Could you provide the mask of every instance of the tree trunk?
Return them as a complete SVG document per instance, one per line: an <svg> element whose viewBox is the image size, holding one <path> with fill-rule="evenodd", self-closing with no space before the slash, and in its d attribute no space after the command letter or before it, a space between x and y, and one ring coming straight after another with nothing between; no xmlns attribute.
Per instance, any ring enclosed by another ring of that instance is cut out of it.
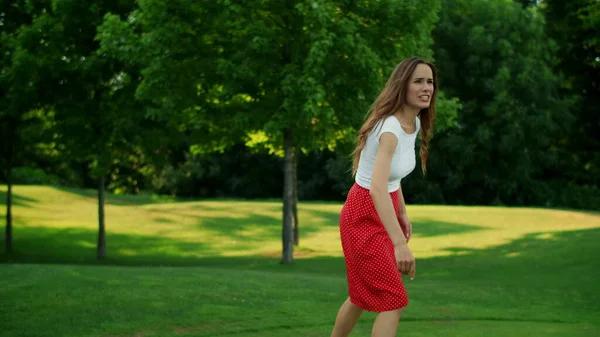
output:
<svg viewBox="0 0 600 337"><path fill-rule="evenodd" d="M283 228L282 232L283 250L282 260L281 263L286 264L293 264L293 223L294 219L293 212L294 205L293 176L294 156L295 150L291 130L288 129L284 131L284 148L285 152L284 163L284 186L283 197L284 201L283 214Z"/></svg>
<svg viewBox="0 0 600 337"><path fill-rule="evenodd" d="M7 255L12 253L12 153L8 153L7 170L7 188L6 205L7 209L6 214L5 243L5 251Z"/></svg>
<svg viewBox="0 0 600 337"><path fill-rule="evenodd" d="M293 152L293 166L292 170L293 174L293 186L292 184L293 192L292 210L293 212L293 233L294 243L297 247L299 244L299 228L298 217L297 206L298 202L297 189L298 182L297 181L297 168L298 152L297 150Z"/></svg>
<svg viewBox="0 0 600 337"><path fill-rule="evenodd" d="M105 224L104 201L104 176L100 176L98 183L98 205L99 227L98 237L97 252L97 258L100 260L106 258L106 252L105 229Z"/></svg>
<svg viewBox="0 0 600 337"><path fill-rule="evenodd" d="M284 130L284 152L285 150L284 165L283 218L282 239L283 243L282 264L293 264L293 249L294 243L298 244L297 209L297 196L296 187L297 183L296 174L296 148L291 128ZM292 30L294 2L293 0L287 0L286 4L287 10L282 16L284 25L287 29ZM282 58L284 66L291 62L291 39L284 44Z"/></svg>

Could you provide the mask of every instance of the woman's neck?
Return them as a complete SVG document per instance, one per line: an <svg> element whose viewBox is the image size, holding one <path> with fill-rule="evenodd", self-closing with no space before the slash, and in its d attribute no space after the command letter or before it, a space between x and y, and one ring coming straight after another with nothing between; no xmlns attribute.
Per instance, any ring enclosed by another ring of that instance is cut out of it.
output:
<svg viewBox="0 0 600 337"><path fill-rule="evenodd" d="M415 117L419 114L420 110L420 109L414 107L404 106L402 109L394 114L399 121L403 124L410 126L414 125L415 121Z"/></svg>

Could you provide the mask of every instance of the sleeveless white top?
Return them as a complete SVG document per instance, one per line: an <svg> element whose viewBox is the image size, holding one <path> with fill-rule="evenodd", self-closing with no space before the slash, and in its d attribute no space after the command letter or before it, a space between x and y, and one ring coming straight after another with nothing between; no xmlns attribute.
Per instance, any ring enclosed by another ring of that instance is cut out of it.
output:
<svg viewBox="0 0 600 337"><path fill-rule="evenodd" d="M360 154L358 167L355 178L355 182L363 188L370 189L372 173L375 160L379 147L380 138L383 133L389 132L395 135L398 140L398 143L392 158L390 174L387 185L388 192L393 192L399 189L401 180L413 171L416 165L415 141L420 129L420 119L416 116L416 129L414 133L410 134L406 133L402 128L399 121L395 116L391 115L383 119L377 123L367 138L365 147Z"/></svg>

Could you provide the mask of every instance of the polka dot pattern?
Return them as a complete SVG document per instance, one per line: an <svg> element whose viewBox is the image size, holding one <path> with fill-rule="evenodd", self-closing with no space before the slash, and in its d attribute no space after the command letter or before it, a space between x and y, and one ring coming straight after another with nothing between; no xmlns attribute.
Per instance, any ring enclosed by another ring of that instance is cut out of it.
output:
<svg viewBox="0 0 600 337"><path fill-rule="evenodd" d="M355 183L350 190L340 215L340 232L345 261L349 296L352 303L365 310L375 312L380 312L398 309L408 305L408 299L401 275L397 268L393 244L377 213L368 190ZM390 195L396 214L398 214L398 191L393 191Z"/></svg>

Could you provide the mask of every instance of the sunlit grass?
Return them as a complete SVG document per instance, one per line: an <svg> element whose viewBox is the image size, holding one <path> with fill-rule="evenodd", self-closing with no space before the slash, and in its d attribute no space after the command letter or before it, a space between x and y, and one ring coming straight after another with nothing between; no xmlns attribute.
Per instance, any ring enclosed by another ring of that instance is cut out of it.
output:
<svg viewBox="0 0 600 337"><path fill-rule="evenodd" d="M174 257L179 254L189 257L222 256L277 255L281 250L281 203L274 201L258 201L214 200L177 202L174 198L145 196L138 197L108 195L105 209L108 244L108 250L114 258L137 255L129 247L119 247L110 237L118 235L160 237L168 244L169 240L191 244L198 244L197 249L180 252L167 246L157 246L153 248L158 253L168 253ZM463 248L470 249L491 247L507 243L531 233L542 231L549 232L594 228L600 226L600 216L594 213L526 208L428 206L427 206L408 206L408 212L414 226L413 253L421 258L447 255ZM15 186L15 204L13 211L15 223L15 241L21 240L20 230L24 228L70 229L83 230L93 233L97 230L97 216L98 208L95 190L64 190L43 186ZM301 243L298 249L303 252L303 256L341 256L338 227L338 219L341 203L311 203L299 204ZM96 242L95 236L80 236L79 247L93 247ZM5 191L7 187L1 186L0 191Z"/></svg>
<svg viewBox="0 0 600 337"><path fill-rule="evenodd" d="M328 336L339 306L346 297L345 271L339 242L338 219L341 203L302 202L299 207L301 237L294 266L280 266L281 244L281 204L277 201L210 200L185 201L153 196L107 196L106 215L108 260L96 261L97 207L95 191L65 190L43 186L15 186L14 255L0 257L0 308L0 336L25 337L226 336L254 337L305 336ZM504 337L558 336L593 337L600 335L600 295L597 288L600 275L600 214L591 212L522 208L423 206L410 205L408 209L415 231L410 245L417 260L417 279L406 283L411 303L403 316L398 336L415 337L435 336L460 337L467 336ZM374 313L365 313L351 337L369 336ZM0 186L0 202L4 201L6 186Z"/></svg>

